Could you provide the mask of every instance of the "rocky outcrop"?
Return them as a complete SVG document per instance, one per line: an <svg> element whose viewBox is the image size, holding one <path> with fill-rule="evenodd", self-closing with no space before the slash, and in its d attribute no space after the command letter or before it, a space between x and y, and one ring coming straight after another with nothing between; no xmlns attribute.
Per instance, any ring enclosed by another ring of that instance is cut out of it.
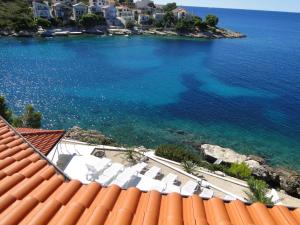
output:
<svg viewBox="0 0 300 225"><path fill-rule="evenodd" d="M201 146L201 150L205 156L206 160L212 163L218 160L225 164L229 165L233 163L240 163L245 162L252 170L252 175L260 179L264 180L268 183L273 187L283 189L287 193L291 195L296 197L300 197L300 174L294 171L289 170L284 168L276 168L269 166L263 158L257 156L240 154L228 148L223 148L219 146L215 145L203 144Z"/></svg>
<svg viewBox="0 0 300 225"><path fill-rule="evenodd" d="M205 144L201 145L202 150L206 158L206 160L212 163L216 161L217 160L222 160L222 162L227 164L238 163L244 162L247 158L247 156L239 154L232 150L228 148L223 148L217 145L216 145Z"/></svg>
<svg viewBox="0 0 300 225"><path fill-rule="evenodd" d="M209 29L205 31L201 31L189 33L179 33L174 31L166 30L161 30L153 29L140 31L144 34L154 35L163 36L180 36L193 38L210 39L220 39L225 38L229 39L240 38L244 38L247 36L243 34L238 32L231 31L226 29L218 28L212 28L214 29Z"/></svg>
<svg viewBox="0 0 300 225"><path fill-rule="evenodd" d="M95 130L85 130L77 126L75 126L73 127L67 131L64 137L67 138L80 141L85 142L92 144L113 145L115 145L114 141L111 138L107 137L100 132Z"/></svg>

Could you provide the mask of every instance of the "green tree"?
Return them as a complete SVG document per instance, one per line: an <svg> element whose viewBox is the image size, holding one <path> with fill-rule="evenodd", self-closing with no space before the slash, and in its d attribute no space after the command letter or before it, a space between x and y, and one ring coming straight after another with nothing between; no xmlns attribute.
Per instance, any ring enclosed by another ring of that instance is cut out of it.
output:
<svg viewBox="0 0 300 225"><path fill-rule="evenodd" d="M216 27L219 21L218 17L214 15L207 15L206 17L206 21L205 19L206 24L212 27Z"/></svg>
<svg viewBox="0 0 300 225"><path fill-rule="evenodd" d="M51 25L55 27L59 26L63 26L63 20L61 18L55 17L50 19Z"/></svg>
<svg viewBox="0 0 300 225"><path fill-rule="evenodd" d="M90 28L94 27L98 25L105 25L106 23L105 18L103 16L94 14L92 13L87 14L83 15L79 21L79 24L84 27L86 28Z"/></svg>
<svg viewBox="0 0 300 225"><path fill-rule="evenodd" d="M163 18L162 24L163 22L164 27L168 28L173 27L176 23L176 19L173 13L171 12L166 12Z"/></svg>
<svg viewBox="0 0 300 225"><path fill-rule="evenodd" d="M0 114L4 119L10 123L12 120L12 112L9 108L6 102L5 97L0 95Z"/></svg>
<svg viewBox="0 0 300 225"><path fill-rule="evenodd" d="M207 28L206 22L202 21L202 18L197 16L194 16L193 19L193 23L195 28L197 28L201 30L203 30Z"/></svg>
<svg viewBox="0 0 300 225"><path fill-rule="evenodd" d="M51 23L49 20L42 18L37 18L36 21L35 20L37 26L40 26L44 28L48 28L51 27L52 24Z"/></svg>
<svg viewBox="0 0 300 225"><path fill-rule="evenodd" d="M195 27L193 21L185 19L181 19L177 21L175 28L177 32L184 33L188 33L194 31Z"/></svg>
<svg viewBox="0 0 300 225"><path fill-rule="evenodd" d="M42 115L40 112L35 111L34 107L31 105L26 105L25 107L25 111L23 115L23 117L24 127L39 128L41 127L41 123Z"/></svg>
<svg viewBox="0 0 300 225"><path fill-rule="evenodd" d="M244 163L235 163L231 164L230 168L226 169L226 171L225 172L229 175L238 178L246 180L247 179L251 177L252 171L248 166L247 164L243 162Z"/></svg>
<svg viewBox="0 0 300 225"><path fill-rule="evenodd" d="M268 186L266 182L262 180L258 180L252 177L253 178L248 179L247 183L248 181L249 188L251 192L247 192L246 194L247 194L251 202L260 202L266 204L272 205L273 204L271 198L267 197L266 196L268 190Z"/></svg>
<svg viewBox="0 0 300 225"><path fill-rule="evenodd" d="M18 32L21 31L32 31L36 30L36 25L32 17L26 16L21 15L19 16L15 16L17 17L13 18L13 26L14 30Z"/></svg>
<svg viewBox="0 0 300 225"><path fill-rule="evenodd" d="M175 2L173 3L169 3L164 6L163 9L165 12L170 12L175 9L177 8L177 6Z"/></svg>
<svg viewBox="0 0 300 225"><path fill-rule="evenodd" d="M15 117L13 120L13 126L18 127L25 127L36 128L40 128L41 126L42 113L36 111L32 105L26 105L25 108L23 115Z"/></svg>

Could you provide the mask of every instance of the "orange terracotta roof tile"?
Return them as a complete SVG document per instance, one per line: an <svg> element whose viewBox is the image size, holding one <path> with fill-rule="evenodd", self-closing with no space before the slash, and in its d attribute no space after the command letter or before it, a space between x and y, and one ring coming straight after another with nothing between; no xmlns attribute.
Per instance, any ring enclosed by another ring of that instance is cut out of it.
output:
<svg viewBox="0 0 300 225"><path fill-rule="evenodd" d="M225 202L217 198L205 200L196 195L184 197L176 193L164 195L156 191L142 192L136 188L124 190L117 186L103 187L95 182L85 185L76 180L68 180L64 174L57 168L40 152L0 117L0 225L42 225L46 224L53 225L71 225L75 224L84 225L300 225L300 209L289 209L283 206L277 206L269 208L259 202L248 206L240 201Z"/></svg>
<svg viewBox="0 0 300 225"><path fill-rule="evenodd" d="M28 141L38 149L44 154L47 155L59 141L63 136L65 132L62 130L45 130L41 129L23 128L16 128L17 131Z"/></svg>

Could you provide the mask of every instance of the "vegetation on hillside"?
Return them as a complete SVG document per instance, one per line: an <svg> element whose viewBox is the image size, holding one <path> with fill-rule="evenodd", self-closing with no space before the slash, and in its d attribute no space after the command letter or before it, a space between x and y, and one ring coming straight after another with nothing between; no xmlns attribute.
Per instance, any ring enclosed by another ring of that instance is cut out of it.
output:
<svg viewBox="0 0 300 225"><path fill-rule="evenodd" d="M25 0L0 0L0 30L14 31L18 31L25 30L32 31L36 30L37 27L35 21L34 22L32 11L31 12L29 1Z"/></svg>
<svg viewBox="0 0 300 225"><path fill-rule="evenodd" d="M102 15L98 15L91 13L83 15L80 19L79 22L79 23L82 27L86 28L90 28L94 27L98 25L106 25L106 23L105 19Z"/></svg>
<svg viewBox="0 0 300 225"><path fill-rule="evenodd" d="M193 152L181 146L174 145L170 144L164 144L166 145L161 145L156 149L155 154L156 155L160 157L166 158L180 163L184 160L187 161L191 161L195 163L199 163L202 161L202 157L200 155Z"/></svg>
<svg viewBox="0 0 300 225"><path fill-rule="evenodd" d="M246 163L242 162L244 163L235 163L231 164L231 166L227 169L225 169L225 171L228 175L241 179L246 180L250 178L252 173L252 170L248 167Z"/></svg>
<svg viewBox="0 0 300 225"><path fill-rule="evenodd" d="M201 17L192 15L188 15L186 18L178 19L175 16L172 11L173 10L177 8L177 7L176 3L170 3L166 5L163 7L165 14L162 20L163 21L156 22L155 25L158 28L175 28L176 31L180 33L188 33L197 31L214 30L217 25L219 21L218 17L214 15L207 15L205 19L205 21L203 21Z"/></svg>
<svg viewBox="0 0 300 225"><path fill-rule="evenodd" d="M4 96L0 96L0 115L8 122L12 124L13 126L18 127L41 128L42 113L36 111L32 105L26 105L23 114L18 116L19 115L14 114L10 108L9 108Z"/></svg>

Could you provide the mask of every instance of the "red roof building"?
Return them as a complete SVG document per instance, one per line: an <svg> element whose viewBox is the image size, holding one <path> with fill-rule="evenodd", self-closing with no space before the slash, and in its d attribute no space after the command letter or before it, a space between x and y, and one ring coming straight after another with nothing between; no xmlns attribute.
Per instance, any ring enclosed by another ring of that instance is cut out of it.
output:
<svg viewBox="0 0 300 225"><path fill-rule="evenodd" d="M300 209L289 209L283 206L277 206L269 208L260 203L247 205L238 200L230 202L225 202L219 198L203 199L196 195L185 197L175 193L164 195L156 191L143 192L135 188L124 190L115 185L104 187L95 182L85 185L75 180L70 180L57 168L37 149L32 145L6 122L0 118L0 225L14 225L19 224L42 225L46 224L55 225L72 225L76 224L85 225L300 225Z"/></svg>
<svg viewBox="0 0 300 225"><path fill-rule="evenodd" d="M41 129L23 128L16 128L17 131L28 141L41 152L45 155L47 155L61 139L65 133L63 130L45 130Z"/></svg>

